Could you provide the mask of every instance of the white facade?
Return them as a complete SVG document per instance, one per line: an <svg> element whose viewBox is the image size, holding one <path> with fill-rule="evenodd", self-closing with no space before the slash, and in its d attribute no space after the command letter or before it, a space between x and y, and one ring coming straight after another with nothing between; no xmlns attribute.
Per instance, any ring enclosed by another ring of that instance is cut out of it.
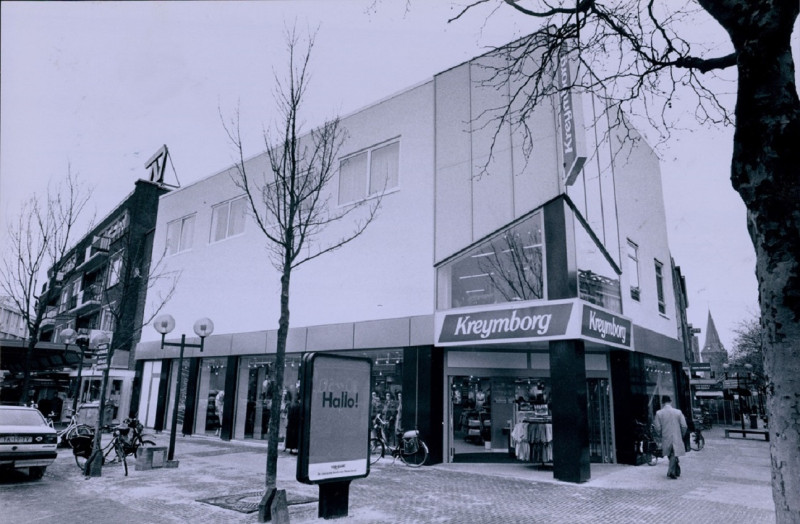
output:
<svg viewBox="0 0 800 524"><path fill-rule="evenodd" d="M519 384L535 382L555 395L576 395L586 386L592 414L567 413L587 427L592 419L592 461L616 462L616 449L634 450L627 425L633 417L645 417L660 393L676 394L681 347L658 161L644 141L624 142L610 124L597 97L572 93L574 122L585 162L574 180L565 178L561 122L557 104L542 104L528 119L531 149L524 155L522 133L516 126L493 127L490 109L500 107L510 92L480 83L492 58L488 54L439 74L435 78L340 120L347 135L340 153L341 167L324 195L332 207L356 194L351 176L357 166L391 149L398 176L383 193L379 214L362 235L340 249L303 264L292 272L288 353L299 364L299 354L314 351L353 351L373 358L375 388L391 396L402 392L403 411L429 440L434 461L451 460L463 448L457 422L469 395L492 387L491 429L480 435L497 452L506 447L508 434L500 430L513 417ZM240 205L243 191L233 182L234 167L160 197L153 254L166 253L164 270L182 272L177 291L164 309L178 322L169 339L192 335L192 323L209 316L216 326L203 351L187 348L190 366L184 430L217 434L225 438L263 438L268 412L269 379L278 328L280 275L269 260L265 237L250 215L241 223L219 218ZM161 349L157 332L145 328L135 357L144 364L140 416L158 427L158 413L170 413L172 399L156 410L158 398L174 399L177 349ZM317 241L324 245L348 234L352 221L329 227ZM522 262L515 275L504 275L507 266L483 270L479 258L499 264ZM247 160L249 174L267 169L265 153ZM146 309L160 302L158 285L148 293ZM577 400L563 397L555 411L572 404ZM287 381L291 393L298 376L295 369ZM224 410L214 407L224 391ZM580 453L565 460L583 460L589 455ZM510 333L527 325L527 334ZM628 246L635 246L635 266Z"/></svg>
<svg viewBox="0 0 800 524"><path fill-rule="evenodd" d="M394 140L399 141L399 186L384 195L378 217L362 236L337 251L303 265L293 272L290 305L292 327L332 324L431 314L433 305L433 168L432 83L427 83L342 120L347 138L341 150L342 157ZM195 319L208 316L214 321L216 334L278 329L280 276L267 257L266 238L249 215L242 234L217 242L210 242L212 206L244 194L231 180L232 171L225 171L163 196L160 202L153 253L165 252L167 224L186 216L195 216L191 248L165 258L165 269L182 271L177 291L165 309L177 319L176 333L190 333ZM334 238L352 228L352 221L327 229L326 238ZM266 154L250 159L252 169L264 168ZM338 178L330 187L330 205L337 205ZM158 339L154 330L144 329L141 341Z"/></svg>

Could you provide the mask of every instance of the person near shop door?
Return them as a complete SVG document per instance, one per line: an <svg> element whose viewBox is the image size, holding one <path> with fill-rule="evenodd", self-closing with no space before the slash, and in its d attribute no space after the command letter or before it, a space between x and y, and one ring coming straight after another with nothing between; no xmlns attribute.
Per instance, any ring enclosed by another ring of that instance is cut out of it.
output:
<svg viewBox="0 0 800 524"><path fill-rule="evenodd" d="M656 414L654 422L654 427L656 434L660 436L662 440L662 449L663 455L669 457L669 466L667 474L668 478L675 479L680 476L680 472L679 457L685 455L685 448L683 444L683 435L687 432L688 427L683 413L672 406L670 396L662 395L662 406Z"/></svg>
<svg viewBox="0 0 800 524"><path fill-rule="evenodd" d="M291 454L298 454L299 441L300 421L302 408L297 394L288 407L287 420L287 425L284 451L287 451Z"/></svg>

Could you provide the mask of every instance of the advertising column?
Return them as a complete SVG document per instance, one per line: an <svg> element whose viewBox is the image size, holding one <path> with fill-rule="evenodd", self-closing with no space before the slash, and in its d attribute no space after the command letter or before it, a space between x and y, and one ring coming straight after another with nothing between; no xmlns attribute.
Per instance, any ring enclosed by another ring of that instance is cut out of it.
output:
<svg viewBox="0 0 800 524"><path fill-rule="evenodd" d="M301 386L302 398L302 411L296 480L304 483L320 485L319 518L334 518L348 515L349 482L353 479L365 477L369 474L369 457L368 448L370 424L370 406L372 361L368 358L361 358L312 353L304 356Z"/></svg>

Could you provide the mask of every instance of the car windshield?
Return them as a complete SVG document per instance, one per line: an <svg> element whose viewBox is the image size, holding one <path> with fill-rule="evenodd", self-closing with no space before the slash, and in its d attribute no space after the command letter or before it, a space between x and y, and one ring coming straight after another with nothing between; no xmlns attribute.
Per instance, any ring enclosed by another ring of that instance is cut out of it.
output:
<svg viewBox="0 0 800 524"><path fill-rule="evenodd" d="M46 426L46 423L42 416L38 411L30 410L8 409L0 409L0 425L31 426Z"/></svg>

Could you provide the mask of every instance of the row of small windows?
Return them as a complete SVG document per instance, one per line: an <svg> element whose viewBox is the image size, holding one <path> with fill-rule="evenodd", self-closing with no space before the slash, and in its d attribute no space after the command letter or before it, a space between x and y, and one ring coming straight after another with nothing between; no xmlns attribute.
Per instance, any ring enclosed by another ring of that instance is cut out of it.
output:
<svg viewBox="0 0 800 524"><path fill-rule="evenodd" d="M628 267L631 297L639 302L641 295L639 266L638 245L629 239L627 247L627 251ZM654 265L656 280L656 287L658 306L658 310L660 314L666 314L666 305L664 289L663 263L654 258Z"/></svg>
<svg viewBox="0 0 800 524"><path fill-rule="evenodd" d="M395 141L379 145L349 156L341 160L339 168L338 205L346 205L397 188L399 181L399 141ZM246 197L242 196L213 206L209 242L213 243L244 233L247 204ZM193 243L196 215L192 214L167 223L167 238L166 255L173 255L190 249Z"/></svg>

